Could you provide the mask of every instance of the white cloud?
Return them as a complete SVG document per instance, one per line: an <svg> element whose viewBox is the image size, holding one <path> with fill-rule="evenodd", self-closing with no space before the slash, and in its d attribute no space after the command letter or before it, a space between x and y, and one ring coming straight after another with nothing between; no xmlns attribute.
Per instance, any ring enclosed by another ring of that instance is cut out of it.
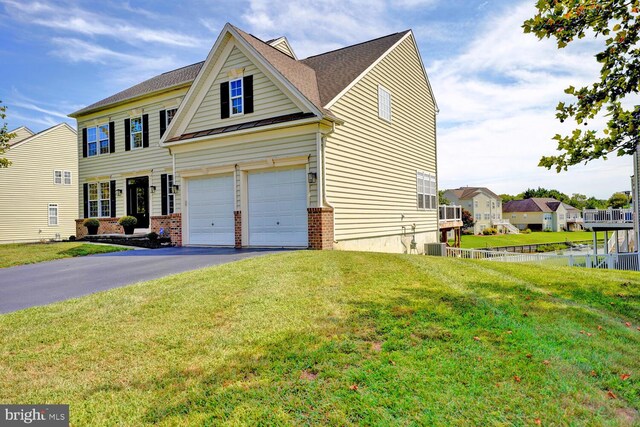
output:
<svg viewBox="0 0 640 427"><path fill-rule="evenodd" d="M572 84L576 86L587 84L597 78L599 67L593 58L597 42L586 40L563 50L558 50L552 40L539 41L532 35L523 33L521 26L524 20L534 14L530 2L525 2L489 19L461 54L430 64L429 74L441 112L439 118L439 163L440 184L442 188L466 185L486 185L499 193L518 193L527 188L540 186L557 189L569 193L577 192L605 197L615 191L629 187L630 158L612 158L607 162L597 161L585 166L577 166L561 174L537 166L541 156L555 154L556 143L550 138L557 133L568 134L574 127L570 124L561 125L555 118L555 105L565 96L562 90Z"/></svg>

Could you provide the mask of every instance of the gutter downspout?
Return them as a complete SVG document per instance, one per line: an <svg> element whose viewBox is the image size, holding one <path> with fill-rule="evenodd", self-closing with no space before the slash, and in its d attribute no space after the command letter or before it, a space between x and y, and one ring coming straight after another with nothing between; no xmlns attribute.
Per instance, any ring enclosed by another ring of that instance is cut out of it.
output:
<svg viewBox="0 0 640 427"><path fill-rule="evenodd" d="M322 136L318 133L319 138L318 151L319 149L318 160L321 164L321 183L319 183L319 198L321 207L326 206L332 208L332 213L334 228L334 236L333 243L339 243L335 238L335 208L327 198L326 185L326 144L327 136L335 132L335 122L332 122L332 126L331 130Z"/></svg>

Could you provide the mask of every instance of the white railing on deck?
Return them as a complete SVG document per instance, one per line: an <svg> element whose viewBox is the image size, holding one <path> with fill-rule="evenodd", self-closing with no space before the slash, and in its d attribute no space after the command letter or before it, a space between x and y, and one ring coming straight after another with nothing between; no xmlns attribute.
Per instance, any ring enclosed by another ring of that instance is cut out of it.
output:
<svg viewBox="0 0 640 427"><path fill-rule="evenodd" d="M505 252L447 247L446 252L447 257L484 260L503 262L526 263L535 263L549 265L582 267L591 268L640 271L640 266L637 253L617 253L597 255L589 254L563 255L547 253L534 253L530 254L522 253Z"/></svg>
<svg viewBox="0 0 640 427"><path fill-rule="evenodd" d="M439 221L462 221L462 207L458 205L439 205Z"/></svg>
<svg viewBox="0 0 640 427"><path fill-rule="evenodd" d="M633 223L633 209L583 209L583 221L586 223Z"/></svg>

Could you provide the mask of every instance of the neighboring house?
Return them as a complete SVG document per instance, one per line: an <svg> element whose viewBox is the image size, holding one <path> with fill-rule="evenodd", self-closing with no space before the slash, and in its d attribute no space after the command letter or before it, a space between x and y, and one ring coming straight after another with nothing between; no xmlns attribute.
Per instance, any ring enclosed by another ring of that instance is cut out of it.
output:
<svg viewBox="0 0 640 427"><path fill-rule="evenodd" d="M522 230L528 228L534 231L542 231L547 230L556 231L580 229L582 223L579 210L567 204L552 198L531 198L522 200L513 200L508 202L503 205L503 216L509 219L512 224Z"/></svg>
<svg viewBox="0 0 640 427"><path fill-rule="evenodd" d="M486 228L492 227L497 228L499 232L508 232L509 222L502 219L502 203L500 197L486 187L461 187L456 189L449 189L444 192L444 197L449 200L452 204L462 206L462 208L470 212L475 221L473 230L474 234L480 234Z"/></svg>
<svg viewBox="0 0 640 427"><path fill-rule="evenodd" d="M405 31L298 61L285 37L272 40L271 45L227 23L205 61L162 74L71 114L79 126L81 201L80 217L100 217L100 233L121 232L115 220L125 214L137 216L140 229L168 232L176 244L197 245L299 247L370 250L396 252L407 251L413 238L421 251L424 243L438 241L435 116L437 108L412 31ZM86 231L77 220L79 235Z"/></svg>
<svg viewBox="0 0 640 427"><path fill-rule="evenodd" d="M36 134L24 126L10 132L17 135L9 141L9 150L3 155L13 163L7 168L0 168L0 243L66 239L76 233L75 220L78 209L78 191L77 138L76 131L67 124L63 123Z"/></svg>

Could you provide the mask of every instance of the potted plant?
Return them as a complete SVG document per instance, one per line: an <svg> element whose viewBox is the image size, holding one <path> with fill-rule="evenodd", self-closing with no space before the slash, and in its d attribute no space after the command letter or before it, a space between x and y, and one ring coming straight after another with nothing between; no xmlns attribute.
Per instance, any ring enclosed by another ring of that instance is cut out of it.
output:
<svg viewBox="0 0 640 427"><path fill-rule="evenodd" d="M98 219L94 218L88 218L83 221L83 225L87 228L88 235L97 235L98 230L100 223Z"/></svg>
<svg viewBox="0 0 640 427"><path fill-rule="evenodd" d="M131 216L122 216L118 221L119 224L123 227L125 235L126 234L132 234L134 233L135 225L137 224L137 220L135 217Z"/></svg>

